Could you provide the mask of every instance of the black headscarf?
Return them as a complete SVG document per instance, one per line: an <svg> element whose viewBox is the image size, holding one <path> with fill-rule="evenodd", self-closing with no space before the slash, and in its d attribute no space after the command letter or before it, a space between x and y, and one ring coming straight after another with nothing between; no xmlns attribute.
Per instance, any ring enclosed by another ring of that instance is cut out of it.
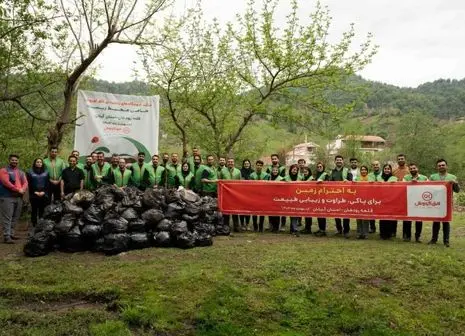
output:
<svg viewBox="0 0 465 336"><path fill-rule="evenodd" d="M392 166L389 164L385 164L383 167L382 176L381 174L382 179L386 182L390 179L389 178L393 176L392 173ZM386 167L390 167L391 173L389 174L385 174L384 172L384 168Z"/></svg>
<svg viewBox="0 0 465 336"><path fill-rule="evenodd" d="M32 165L32 171L36 174L42 174L45 170L44 163L42 158L35 158ZM42 162L42 167L40 168L36 167L36 162L39 160L43 161Z"/></svg>
<svg viewBox="0 0 465 336"><path fill-rule="evenodd" d="M244 161L243 159L242 168L240 170L242 178L246 180L249 180L250 178L251 173L252 175L253 169L251 167L247 168L244 167L245 162L249 162L250 165L250 160L246 159Z"/></svg>

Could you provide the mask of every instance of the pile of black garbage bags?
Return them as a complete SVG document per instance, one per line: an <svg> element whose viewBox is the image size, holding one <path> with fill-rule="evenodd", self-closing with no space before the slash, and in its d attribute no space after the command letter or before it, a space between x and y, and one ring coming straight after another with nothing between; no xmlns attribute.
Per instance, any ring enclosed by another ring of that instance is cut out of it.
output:
<svg viewBox="0 0 465 336"><path fill-rule="evenodd" d="M222 217L217 208L217 199L208 196L202 197L189 190L159 189L147 189L144 193L136 188L129 187L122 189L109 185L105 185L93 192L84 190L69 196L62 202L51 204L45 208L44 217L37 224L30 238L24 247L24 253L29 257L43 256L54 250L69 252L87 251L102 252L108 255L114 255L128 250L152 247L177 247L186 249L198 246L210 246L213 242L212 237L216 235L229 235L231 229L223 224Z"/></svg>

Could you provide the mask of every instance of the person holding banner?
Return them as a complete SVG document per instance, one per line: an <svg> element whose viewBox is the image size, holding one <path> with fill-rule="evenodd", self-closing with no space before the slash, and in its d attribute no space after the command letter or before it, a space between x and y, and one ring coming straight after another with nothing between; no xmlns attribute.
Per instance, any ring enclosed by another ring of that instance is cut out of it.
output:
<svg viewBox="0 0 465 336"><path fill-rule="evenodd" d="M220 178L226 180L241 180L241 174L239 169L235 168L234 158L228 158L227 163L227 168L224 172ZM230 217L232 216L233 226L233 231L236 232L240 232L243 230L242 229L239 225L239 219L238 215L227 215L223 215L224 225L228 226L230 222ZM207 164L208 162L208 158L207 158ZM205 175L206 171L204 171ZM216 188L216 183L215 186Z"/></svg>
<svg viewBox="0 0 465 336"><path fill-rule="evenodd" d="M264 163L262 160L257 160L256 163L254 172L250 174L250 180L260 181L263 180L269 180L269 174L263 171L263 167ZM253 215L252 217L254 232L264 232L264 224L265 216L259 216Z"/></svg>
<svg viewBox="0 0 465 336"><path fill-rule="evenodd" d="M145 172L146 166L147 166L145 162L145 153L143 152L139 152L137 158L137 162L132 164L130 168L132 172L132 180L134 185L138 188L140 188L142 179Z"/></svg>
<svg viewBox="0 0 465 336"><path fill-rule="evenodd" d="M148 188L154 188L160 186L164 186L166 178L166 171L165 167L164 167L159 164L159 155L156 154L152 156L152 164L146 166L140 187L141 190L144 190Z"/></svg>
<svg viewBox="0 0 465 336"><path fill-rule="evenodd" d="M396 231L397 221L395 220L380 220L379 222L380 234L380 238L384 240L390 239ZM397 181L397 177L393 176L392 173L392 166L389 164L385 164L383 167L383 172L381 176L383 181L386 182L395 182Z"/></svg>
<svg viewBox="0 0 465 336"><path fill-rule="evenodd" d="M326 173L325 169L325 165L321 161L317 163L316 168L316 173L314 179L317 183L321 183L324 181L328 181L330 176ZM326 236L326 228L327 224L326 222L326 218L317 218L318 226L319 230L315 232L315 236L320 236L318 237Z"/></svg>
<svg viewBox="0 0 465 336"><path fill-rule="evenodd" d="M352 174L350 173L348 168L344 167L344 158L340 155L335 155L335 168L331 171L329 181L352 181ZM349 237L350 229L350 219L348 218L340 219L342 218L335 218L337 233L335 233L339 235L343 234L346 239L350 238Z"/></svg>
<svg viewBox="0 0 465 336"><path fill-rule="evenodd" d="M383 181L381 175L382 175L381 171L380 162L376 160L372 162L372 172L368 174L368 178L369 182L381 182ZM376 233L376 220L370 220L370 229L369 233Z"/></svg>
<svg viewBox="0 0 465 336"><path fill-rule="evenodd" d="M460 191L460 187L457 181L457 177L455 175L448 173L447 161L444 159L439 159L436 163L438 173L432 174L430 177L430 181L446 181L453 184L452 188L454 192L458 193ZM450 222L442 222L443 229L443 242L446 247L450 246ZM432 233L432 240L427 244L436 244L438 239L441 223L441 222L433 222Z"/></svg>
<svg viewBox="0 0 465 336"><path fill-rule="evenodd" d="M224 157L219 157L217 171L217 175L220 177L224 169L228 169L226 167L226 158ZM244 162L248 161L249 167L249 171L250 169L249 176L252 171L253 171L250 167L250 161L248 160L244 160L243 165L243 169L244 167ZM241 175L243 171L241 168ZM244 175L243 176L244 178Z"/></svg>
<svg viewBox="0 0 465 336"><path fill-rule="evenodd" d="M280 216L269 216L269 219L270 229L272 233L278 233L279 231L280 220ZM269 174L269 181L277 181L275 182L283 181L283 177L279 175L279 168L274 166L271 170L271 174Z"/></svg>
<svg viewBox="0 0 465 336"><path fill-rule="evenodd" d="M66 168L66 164L62 158L58 157L58 147L53 146L50 150L50 156L44 159L44 165L46 170L49 174L50 184L49 193L49 198L51 202L60 200L61 196L60 184L63 170Z"/></svg>
<svg viewBox="0 0 465 336"><path fill-rule="evenodd" d="M97 153L97 162L96 162L92 165L93 169L93 183L95 188L97 188L101 185L104 184L108 184L111 170L111 166L109 163L105 162L105 158L104 153L100 151L100 152Z"/></svg>
<svg viewBox="0 0 465 336"><path fill-rule="evenodd" d="M119 161L118 165L118 169L112 171L110 175L112 176L112 182L116 187L121 188L121 189L133 184L133 178L132 180L133 173L130 169L126 168L126 161L124 158L120 158Z"/></svg>
<svg viewBox="0 0 465 336"><path fill-rule="evenodd" d="M266 172L271 175L271 171L273 167L277 167L279 171L279 175L284 179L286 175L286 168L285 166L280 164L280 162L278 154L272 154L271 157L271 162L272 164L267 168ZM284 231L284 228L286 224L286 216L281 216L281 230Z"/></svg>
<svg viewBox="0 0 465 336"><path fill-rule="evenodd" d="M186 189L190 190L193 189L194 181L194 176L192 172L190 170L189 164L188 162L184 162L181 167L181 172L176 175L175 180L175 184L177 189L181 186Z"/></svg>
<svg viewBox="0 0 465 336"><path fill-rule="evenodd" d="M409 173L403 177L403 181L410 182L421 182L428 181L428 179L425 175L419 174L418 168L415 163L411 163L407 166L409 166ZM411 237L412 221L403 221L403 240L407 242L411 241ZM422 230L423 222L421 221L415 221L415 240L417 243L421 243L420 238Z"/></svg>
<svg viewBox="0 0 465 336"><path fill-rule="evenodd" d="M294 164L290 166L288 173L285 178L284 180L287 182L293 182L300 181L299 174L299 169L297 164ZM299 217L290 217L291 222L290 227L290 234L294 234L296 237L300 236L300 233L298 229Z"/></svg>
<svg viewBox="0 0 465 336"><path fill-rule="evenodd" d="M357 231L358 235L357 239L367 239L369 232L370 220L362 219L358 219L356 220L357 224ZM368 167L364 165L360 166L359 174L355 177L354 181L357 182L367 182L369 181L368 172Z"/></svg>
<svg viewBox="0 0 465 336"><path fill-rule="evenodd" d="M250 180L250 176L254 171L251 167L251 163L249 159L244 159L242 163L242 168L240 169L241 175L241 179L244 180ZM239 215L240 223L241 227L246 230L250 229L249 228L250 221L251 217L250 215ZM221 172L225 169L227 169L225 166L226 162L225 158L220 157L219 162L220 166L218 168L218 175L221 176ZM224 159L224 163L222 168L220 170L221 163Z"/></svg>
<svg viewBox="0 0 465 336"><path fill-rule="evenodd" d="M393 175L396 176L398 181L403 181L403 178L407 175L409 174L409 168L406 164L406 157L404 154L401 154L397 155L397 163L398 167L394 170Z"/></svg>
<svg viewBox="0 0 465 336"><path fill-rule="evenodd" d="M309 167L308 166L304 166L302 170L302 181L311 181L313 180L313 176L311 171ZM301 233L306 234L312 234L312 217L305 217L305 227L303 232Z"/></svg>

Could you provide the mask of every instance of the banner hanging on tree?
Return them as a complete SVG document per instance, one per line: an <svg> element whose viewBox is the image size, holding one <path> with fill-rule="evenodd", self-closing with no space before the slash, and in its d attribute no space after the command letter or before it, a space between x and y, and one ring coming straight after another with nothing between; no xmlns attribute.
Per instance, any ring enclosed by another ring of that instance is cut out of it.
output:
<svg viewBox="0 0 465 336"><path fill-rule="evenodd" d="M219 181L218 187L219 207L224 214L246 214L278 216L352 218L363 219L420 220L443 221L450 221L452 217L452 185L444 182L431 182L409 183L405 182L385 183L329 182L320 183L314 182L274 182L252 181Z"/></svg>
<svg viewBox="0 0 465 336"><path fill-rule="evenodd" d="M78 93L74 148L78 150L82 155L87 155L94 151L103 151L107 156L112 153L116 153L123 157L134 157L139 152L144 152L146 162L150 161L152 154L158 153L159 115L159 96L142 96L124 95L80 90Z"/></svg>

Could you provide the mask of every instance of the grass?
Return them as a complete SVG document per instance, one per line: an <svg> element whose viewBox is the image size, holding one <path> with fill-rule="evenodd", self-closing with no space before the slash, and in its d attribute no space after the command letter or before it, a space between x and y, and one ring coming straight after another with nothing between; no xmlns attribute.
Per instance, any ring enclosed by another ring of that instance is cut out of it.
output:
<svg viewBox="0 0 465 336"><path fill-rule="evenodd" d="M465 335L465 216L457 214L452 225L451 248L403 242L399 239L385 242L371 236L368 241L346 240L334 237L318 238L307 236L241 234L230 237L217 237L212 247L188 250L170 249L147 249L110 257L89 253L68 254L54 253L42 258L30 259L15 253L21 246L3 247L0 253L0 335L267 335ZM430 223L425 223L423 241L430 240Z"/></svg>

